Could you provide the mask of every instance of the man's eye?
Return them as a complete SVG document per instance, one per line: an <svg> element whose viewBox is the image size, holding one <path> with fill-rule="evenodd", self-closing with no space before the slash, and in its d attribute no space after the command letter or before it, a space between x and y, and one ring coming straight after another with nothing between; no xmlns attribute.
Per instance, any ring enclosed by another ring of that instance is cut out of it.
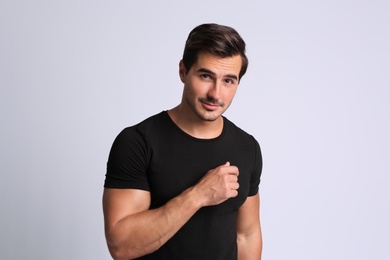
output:
<svg viewBox="0 0 390 260"><path fill-rule="evenodd" d="M230 78L226 79L225 78L225 83L229 84L233 84L236 82L232 79L228 79Z"/></svg>
<svg viewBox="0 0 390 260"><path fill-rule="evenodd" d="M200 76L205 79L209 79L210 77L210 75L206 74L201 74Z"/></svg>

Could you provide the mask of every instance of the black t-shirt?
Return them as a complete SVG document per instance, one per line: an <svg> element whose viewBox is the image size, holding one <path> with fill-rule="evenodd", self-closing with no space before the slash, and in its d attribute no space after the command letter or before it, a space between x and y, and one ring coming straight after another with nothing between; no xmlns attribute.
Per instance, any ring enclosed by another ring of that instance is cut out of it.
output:
<svg viewBox="0 0 390 260"><path fill-rule="evenodd" d="M157 251L139 259L201 259L224 260L237 259L236 228L237 209L245 202L247 197L257 195L262 167L262 159L258 142L250 135L246 133L224 117L224 126L221 135L212 139L197 139L185 133L172 121L167 112L163 111L134 126L126 128L117 136L111 149L107 166L107 172L104 188L124 188L145 190L151 192L151 209L160 207L186 189L194 185L209 171L229 161L231 165L237 166L240 172L238 179L240 185L237 197L228 200L218 205L201 208L172 238Z"/></svg>

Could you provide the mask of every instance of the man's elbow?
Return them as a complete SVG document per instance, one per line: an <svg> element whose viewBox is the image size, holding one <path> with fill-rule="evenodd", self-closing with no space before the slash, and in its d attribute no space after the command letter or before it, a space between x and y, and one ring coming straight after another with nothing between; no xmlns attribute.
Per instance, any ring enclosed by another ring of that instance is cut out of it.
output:
<svg viewBox="0 0 390 260"><path fill-rule="evenodd" d="M155 245L157 244L147 246L135 245L136 244L128 245L121 245L119 246L108 243L108 248L111 255L114 260L128 260L136 258L152 253L160 248L160 245Z"/></svg>
<svg viewBox="0 0 390 260"><path fill-rule="evenodd" d="M138 250L121 247L117 247L109 246L109 251L111 255L114 260L129 260L137 258L142 256L146 254L144 253L143 253Z"/></svg>
<svg viewBox="0 0 390 260"><path fill-rule="evenodd" d="M117 246L112 246L108 245L108 248L111 255L114 260L127 260L132 259L130 255L129 256L125 249Z"/></svg>

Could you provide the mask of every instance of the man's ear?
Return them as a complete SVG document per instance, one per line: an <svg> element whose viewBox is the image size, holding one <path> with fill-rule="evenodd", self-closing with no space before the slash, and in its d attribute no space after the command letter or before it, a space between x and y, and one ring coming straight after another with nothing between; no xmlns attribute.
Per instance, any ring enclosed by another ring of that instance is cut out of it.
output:
<svg viewBox="0 0 390 260"><path fill-rule="evenodd" d="M183 61L181 60L179 64L179 75L182 82L185 83L185 81L187 73L185 66Z"/></svg>

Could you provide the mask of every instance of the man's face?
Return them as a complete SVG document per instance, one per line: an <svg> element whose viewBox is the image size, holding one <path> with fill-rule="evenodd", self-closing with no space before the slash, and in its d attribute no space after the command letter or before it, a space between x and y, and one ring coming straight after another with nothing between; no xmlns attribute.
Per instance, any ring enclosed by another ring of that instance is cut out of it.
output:
<svg viewBox="0 0 390 260"><path fill-rule="evenodd" d="M213 121L219 118L226 110L230 105L237 89L239 81L239 77L242 61L240 54L232 57L222 58L208 53L202 52L198 54L197 62L195 62L187 73L185 68L183 62L180 62L180 75L181 79L184 84L183 99L182 105L184 105L190 109L199 119L206 121Z"/></svg>

